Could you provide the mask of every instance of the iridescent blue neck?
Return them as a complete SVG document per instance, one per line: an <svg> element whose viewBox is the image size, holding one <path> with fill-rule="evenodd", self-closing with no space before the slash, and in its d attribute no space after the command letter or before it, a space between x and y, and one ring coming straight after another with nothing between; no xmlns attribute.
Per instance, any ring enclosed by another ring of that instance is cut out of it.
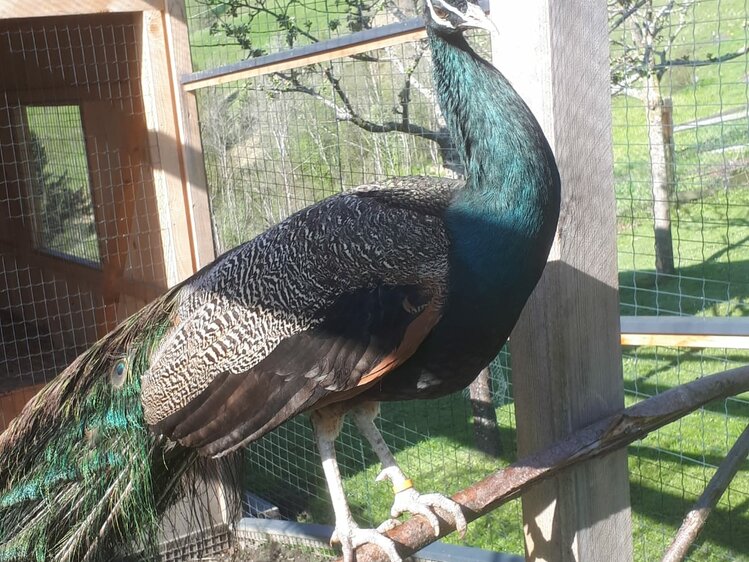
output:
<svg viewBox="0 0 749 562"><path fill-rule="evenodd" d="M463 160L467 176L467 188L461 196L460 206L469 205L486 212L522 222L524 226L532 231L539 229L550 217L546 211L556 212L554 208L558 209L559 183L558 173L551 150L534 116L503 75L474 52L459 32L443 37L428 27L434 70L434 79L443 112L454 142Z"/></svg>
<svg viewBox="0 0 749 562"><path fill-rule="evenodd" d="M451 241L451 287L453 303L466 307L480 295L483 303L493 310L517 305L517 313L540 276L554 236L560 203L560 181L553 155L539 125L526 105L504 77L492 66L476 54L459 33L443 37L428 28L432 52L434 79L442 110L453 140L463 159L467 175L466 185L447 210L445 219ZM507 318L515 316L508 310Z"/></svg>

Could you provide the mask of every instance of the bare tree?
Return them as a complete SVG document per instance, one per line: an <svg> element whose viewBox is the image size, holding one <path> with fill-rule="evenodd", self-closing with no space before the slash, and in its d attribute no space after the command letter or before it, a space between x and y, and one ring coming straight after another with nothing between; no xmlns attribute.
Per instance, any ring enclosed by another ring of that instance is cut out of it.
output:
<svg viewBox="0 0 749 562"><path fill-rule="evenodd" d="M446 170L455 176L462 175L462 165L443 121L438 118L437 127L413 122L412 109L414 92L433 105L435 101L434 92L413 76L427 49L426 41L422 41L404 51L400 57L393 48L386 49L384 55L361 54L348 57L353 61L368 63L390 63L392 69L400 73L399 102L391 111L392 119L373 119L354 102L340 72L341 65L330 63L315 64L275 74L265 89L274 93L296 92L306 94L331 110L339 122L348 122L370 133L400 132L429 140L440 148L438 153ZM246 50L248 58L267 54L266 49L257 46L260 39L266 41L267 31L259 31L270 20L282 36L286 48L292 48L300 44L320 42L321 37L312 31L312 21L301 21L294 16L294 8L299 5L299 0L196 0L214 13L215 19L209 28L211 34L222 38L228 44L238 45ZM353 32L373 28L377 23L377 14L387 14L392 18L401 21L417 16L416 3L407 9L393 0L347 0L341 3L341 10L327 12L327 27L334 32L343 25Z"/></svg>
<svg viewBox="0 0 749 562"><path fill-rule="evenodd" d="M662 92L662 80L667 70L676 67L696 67L717 64L746 55L749 50L749 44L736 51L720 56L704 53L701 58L674 55L674 46L679 35L691 23L689 16L697 0L667 0L661 3L650 0L609 0L610 29L612 40L612 94L623 93L641 100L644 104L648 129L656 263L658 273L675 273L670 210L673 196L674 182L672 138L669 126L670 106L664 100Z"/></svg>
<svg viewBox="0 0 749 562"><path fill-rule="evenodd" d="M252 127L252 120L249 113L243 111L239 101L240 93L236 91L228 94L221 90L205 89L199 97L200 118L203 125L201 132L203 145L207 160L212 164L206 168L210 176L213 230L215 236L214 245L221 251L241 241L243 226L239 221L240 213L231 213L217 212L218 208L236 209L240 202L236 199L242 171L235 165L233 154L237 147L242 146L248 141Z"/></svg>

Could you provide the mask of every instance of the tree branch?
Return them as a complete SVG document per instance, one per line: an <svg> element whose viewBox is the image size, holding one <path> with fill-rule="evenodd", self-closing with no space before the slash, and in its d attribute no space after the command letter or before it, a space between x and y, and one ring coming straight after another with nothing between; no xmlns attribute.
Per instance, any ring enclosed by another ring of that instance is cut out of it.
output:
<svg viewBox="0 0 749 562"><path fill-rule="evenodd" d="M627 8L623 7L616 15L616 19L610 22L610 31L613 31L619 27L631 16L638 10L647 3L648 0L640 0L631 6Z"/></svg>
<svg viewBox="0 0 749 562"><path fill-rule="evenodd" d="M704 526L709 516L749 453L749 426L742 433L716 471L703 493L685 518L673 541L664 555L662 562L681 562L686 556L689 550Z"/></svg>
<svg viewBox="0 0 749 562"><path fill-rule="evenodd" d="M410 134L436 142L438 145L442 146L446 143L444 137L437 132L419 125L415 125L409 122L406 114L401 122L389 121L381 123L376 123L360 116L353 106L346 93L340 85L340 80L332 75L328 68L323 72L326 78L332 86L337 95L342 102L349 117L343 120L349 121L366 131L375 133L398 132Z"/></svg>
<svg viewBox="0 0 749 562"><path fill-rule="evenodd" d="M472 521L520 495L532 486L545 479L558 475L562 470L579 463L617 450L659 428L684 416L709 402L738 394L749 390L749 367L742 367L702 378L669 390L601 420L571 434L556 443L489 476L452 497L462 508L467 521ZM404 558L454 530L452 524L440 517L440 535L436 538L430 525L423 516L415 516L385 534L393 540L400 555ZM374 545L366 544L356 550L357 562L387 562L387 557Z"/></svg>
<svg viewBox="0 0 749 562"><path fill-rule="evenodd" d="M732 53L730 53L717 57L711 57L707 59L699 60L686 60L682 59L670 60L656 66L657 69L667 69L668 67L679 66L700 67L723 63L745 55L749 52L749 43L742 48Z"/></svg>

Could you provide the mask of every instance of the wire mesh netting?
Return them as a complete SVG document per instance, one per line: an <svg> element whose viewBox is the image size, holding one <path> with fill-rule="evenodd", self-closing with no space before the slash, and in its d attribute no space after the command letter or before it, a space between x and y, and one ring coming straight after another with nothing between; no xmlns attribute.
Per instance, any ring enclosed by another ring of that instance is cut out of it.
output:
<svg viewBox="0 0 749 562"><path fill-rule="evenodd" d="M61 105L57 106L29 106L24 108L29 138L29 166L31 174L33 216L36 222L35 228L38 248L97 263L101 261L96 237L89 171L86 161L85 141L79 106Z"/></svg>
<svg viewBox="0 0 749 562"><path fill-rule="evenodd" d="M747 69L745 0L641 2L611 1L610 6L615 169L622 315L743 315L747 296L746 233ZM419 43L407 45L198 91L202 135L210 186L217 248L223 251L298 209L342 189L400 174L461 175L433 100L428 57ZM659 559L683 517L746 422L746 401L739 397L704 409L652 435L629 449L636 560ZM380 426L399 460L423 488L451 492L514 459L514 415L509 376L509 355L504 353L491 371L503 448L500 460L477 455L471 422L473 412L467 394L458 394L433 403L384 404ZM338 10L309 3L295 4L293 15L284 4L249 3L265 15L249 14L249 4L196 2L189 7L193 59L198 69L277 51L340 34ZM332 522L332 514L308 424L300 418L249 447L247 487L277 504L284 516L306 521ZM625 348L623 361L627 405L697 377L747 362L742 351L658 348ZM350 425L346 425L338 451L354 513L362 522L377 523L387 516L391 493L374 481L379 465ZM736 559L749 553L746 514L747 476L743 471L730 487L692 557L696 560ZM523 553L519 503L475 522L465 542L492 550ZM356 9L393 15L388 2L378 5L355 3ZM426 135L393 126L405 122L426 129ZM368 15L368 25L381 25L389 20ZM304 26L312 32L303 38L293 35ZM651 42L646 35L655 29L660 36ZM408 3L408 17L418 12Z"/></svg>
<svg viewBox="0 0 749 562"><path fill-rule="evenodd" d="M146 121L141 85L140 20L132 15L63 17L52 19L5 20L0 26L0 167L3 178L0 187L0 394L5 395L0 421L3 428L33 392L23 388L43 383L62 371L74 358L122 320L165 287L164 258L156 240L161 238L152 169L160 163L142 148L147 146L145 124L139 136L135 125ZM133 281L131 288L142 289L141 282L149 283L149 291L130 290L112 285L120 280Z"/></svg>
<svg viewBox="0 0 749 562"><path fill-rule="evenodd" d="M741 319L747 313L749 250L749 175L749 118L747 4L742 0L680 0L645 4L632 12L632 3L617 0L609 3L611 13L613 134L617 204L621 310L623 315L736 316L738 333L748 333ZM656 432L630 450L631 488L636 549L642 559L657 558L669 543L682 518L746 424L747 402L743 396L710 406ZM742 350L651 348L624 348L625 385L628 402L648 397L700 376L747 363L749 354ZM749 483L745 465L726 493L691 557L695 560L738 559L749 555L746 508Z"/></svg>
<svg viewBox="0 0 749 562"><path fill-rule="evenodd" d="M5 179L0 188L0 394L49 379L166 282L169 257L157 207L164 187L153 179L161 158L129 124L153 122L144 104L141 75L149 71L137 46L142 32L139 16L125 15L0 23L0 166ZM749 166L749 76L747 0L666 0L662 2L610 0L615 171L622 315L745 316L749 286ZM198 90L201 134L210 190L215 247L220 252L248 239L294 211L339 191L391 177L416 174L458 177L462 172L435 103L426 44L416 42ZM706 407L629 448L636 560L658 559L688 509L747 422L747 399L740 396ZM190 46L196 71L414 18L420 8L415 2L189 0ZM379 425L399 461L421 489L452 493L515 459L515 436L509 353L503 352L491 367L491 381L501 444L498 458L479 453L472 420L475 405L465 392L436 401L385 404ZM247 449L246 487L279 506L284 518L332 523L332 512L307 420L296 418ZM745 351L639 347L624 349L624 380L628 404L710 373L748 362ZM358 521L375 525L387 517L392 497L389 487L375 482L380 464L348 423L337 446L348 495ZM749 557L749 479L744 465L692 553L692 560L729 560ZM491 550L524 552L520 507L517 501L471 524L465 543ZM486 54L488 40L479 34L471 40ZM116 287L106 284L114 278L129 282ZM3 427L12 412L0 411Z"/></svg>
<svg viewBox="0 0 749 562"><path fill-rule="evenodd" d="M648 314L742 316L746 312L747 283L749 198L747 168L749 127L747 81L749 66L746 51L749 40L746 24L747 8L744 1L720 0L707 1L682 0L666 2L659 10L639 10L625 18L620 17L630 2L613 2L612 35L613 108L615 169L619 220L619 253L623 314Z"/></svg>

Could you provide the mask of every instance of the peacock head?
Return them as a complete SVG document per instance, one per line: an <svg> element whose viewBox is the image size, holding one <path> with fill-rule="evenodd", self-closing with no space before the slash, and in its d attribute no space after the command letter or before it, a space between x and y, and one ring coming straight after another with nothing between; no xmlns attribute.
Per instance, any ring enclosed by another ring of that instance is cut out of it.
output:
<svg viewBox="0 0 749 562"><path fill-rule="evenodd" d="M462 31L466 29L475 28L485 29L491 33L496 31L496 27L486 15L477 2L470 0L425 0L426 9L425 14L426 25L438 33L449 34Z"/></svg>

